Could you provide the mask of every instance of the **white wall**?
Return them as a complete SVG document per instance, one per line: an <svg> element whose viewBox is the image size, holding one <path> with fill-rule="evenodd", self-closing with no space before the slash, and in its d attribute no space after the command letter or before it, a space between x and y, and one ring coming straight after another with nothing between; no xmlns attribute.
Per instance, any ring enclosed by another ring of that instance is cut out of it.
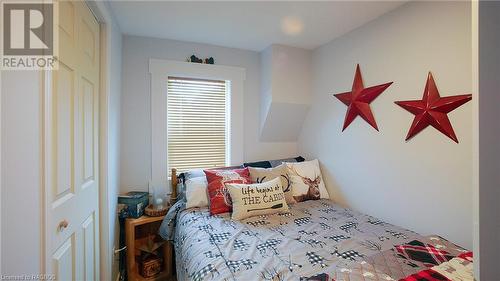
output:
<svg viewBox="0 0 500 281"><path fill-rule="evenodd" d="M100 217L100 259L101 265L100 276L102 280L115 280L118 273L118 263L114 255L114 249L120 248L118 239L119 227L117 220L117 196L119 192L120 134L120 111L122 56L122 33L108 2L100 1L87 2L99 21L106 24L101 26L101 68L107 75L101 83L100 114L100 142L99 146L100 154Z"/></svg>
<svg viewBox="0 0 500 281"><path fill-rule="evenodd" d="M131 36L124 36L123 45L123 64L121 118L121 159L120 178L121 192L132 190L147 190L147 185L151 175L151 115L150 79L148 64L150 58L166 59L183 61L193 53L202 58L213 56L216 64L242 67L246 69L246 77L244 89L244 157L246 161L296 156L296 142L285 143L277 142L268 143L259 141L260 112L260 58L259 53L255 52L203 44L192 43L170 40Z"/></svg>
<svg viewBox="0 0 500 281"><path fill-rule="evenodd" d="M101 235L100 244L101 269L100 274L102 280L115 280L118 273L118 262L113 254L115 249L120 248L118 239L119 227L117 220L117 196L119 192L120 142L121 79L122 65L122 34L108 2L98 1L89 4L101 22L105 21L106 25L102 26L101 44L104 48L102 52L101 69L107 73L106 81L101 81L100 118L100 197L100 227Z"/></svg>
<svg viewBox="0 0 500 281"><path fill-rule="evenodd" d="M40 208L41 204L40 165L40 148L41 124L40 97L41 75L39 71L2 71L1 101L1 159L2 179L0 191L1 195L1 253L2 275L38 274L40 270L40 246L41 241Z"/></svg>
<svg viewBox="0 0 500 281"><path fill-rule="evenodd" d="M500 195L500 151L499 147L500 141L500 94L498 90L500 86L500 57L499 53L500 43L500 3L480 1L479 6L479 105L478 115L479 125L479 168L479 194L477 203L479 218L479 234L478 238L480 259L481 263L479 268L480 280L498 280L500 273L500 269L497 256L500 251L500 207L499 203Z"/></svg>
<svg viewBox="0 0 500 281"><path fill-rule="evenodd" d="M412 115L393 103L397 100L421 99L428 71L432 71L439 90L442 96L470 93L472 89L471 56L471 19L470 4L465 2L411 2L315 50L313 54L313 104L304 125L298 144L299 153L310 158L319 158L324 176L332 199L350 207L423 234L438 234L470 249L472 244L472 104L468 103L452 112L449 116L460 143L455 143L433 128L428 128L405 144L404 140L413 119ZM359 117L342 133L346 107L331 94L349 91L352 85L356 63L360 63L365 87L395 81L392 85L370 105L381 132L376 131Z"/></svg>
<svg viewBox="0 0 500 281"><path fill-rule="evenodd" d="M111 79L111 87L109 105L109 119L108 136L109 140L108 149L108 192L109 196L108 201L109 219L109 237L111 258L113 258L113 250L119 248L118 231L119 227L117 219L117 195L119 194L120 180L119 174L120 172L120 153L121 105L121 87L122 55L122 35L119 29L115 28L111 35L111 65L110 69ZM115 280L116 272L118 265L116 261L113 262L113 280Z"/></svg>

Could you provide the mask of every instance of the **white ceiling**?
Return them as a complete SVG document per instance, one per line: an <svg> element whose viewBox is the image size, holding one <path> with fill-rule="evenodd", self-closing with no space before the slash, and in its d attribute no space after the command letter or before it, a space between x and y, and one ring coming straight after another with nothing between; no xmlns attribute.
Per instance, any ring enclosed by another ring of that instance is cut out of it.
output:
<svg viewBox="0 0 500 281"><path fill-rule="evenodd" d="M111 1L110 3L121 29L124 34L170 39L202 43L259 51L272 44L280 44L309 49L313 49L326 43L372 20L404 3L399 1L392 1L298 2L211 2L205 1L201 2L131 1Z"/></svg>

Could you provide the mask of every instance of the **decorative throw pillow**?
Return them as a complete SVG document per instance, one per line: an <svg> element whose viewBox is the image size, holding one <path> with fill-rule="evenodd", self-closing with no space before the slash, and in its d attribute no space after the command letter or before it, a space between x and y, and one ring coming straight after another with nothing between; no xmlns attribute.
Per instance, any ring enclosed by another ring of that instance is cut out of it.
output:
<svg viewBox="0 0 500 281"><path fill-rule="evenodd" d="M284 163L286 164L291 181L292 194L294 199L299 202L310 200L317 200L321 198L329 198L321 173L318 160L314 160L297 163Z"/></svg>
<svg viewBox="0 0 500 281"><path fill-rule="evenodd" d="M208 191L210 206L210 215L229 212L232 210L231 198L226 188L225 184L233 183L246 184L250 184L251 180L249 174L248 168L242 168L244 169L222 170L204 170L207 179L208 185Z"/></svg>
<svg viewBox="0 0 500 281"><path fill-rule="evenodd" d="M207 180L205 176L190 178L185 181L186 203L186 209L196 207L207 207L208 203L207 188L208 184Z"/></svg>
<svg viewBox="0 0 500 281"><path fill-rule="evenodd" d="M253 216L273 213L287 211L288 207L282 187L280 179L277 177L272 180L266 182L253 184L225 184L228 190L232 199L233 208L232 219L239 220Z"/></svg>
<svg viewBox="0 0 500 281"><path fill-rule="evenodd" d="M266 182L272 180L276 178L280 178L281 180L283 191L285 195L286 202L289 204L296 203L292 195L291 183L287 167L284 163L274 168L257 168L249 167L250 176L253 183L259 183Z"/></svg>

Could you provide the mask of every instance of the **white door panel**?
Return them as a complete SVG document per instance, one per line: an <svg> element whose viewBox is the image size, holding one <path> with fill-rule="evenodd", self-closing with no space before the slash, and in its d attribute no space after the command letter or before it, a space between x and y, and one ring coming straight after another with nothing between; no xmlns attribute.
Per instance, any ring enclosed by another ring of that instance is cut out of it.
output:
<svg viewBox="0 0 500 281"><path fill-rule="evenodd" d="M70 239L68 239L61 245L59 249L57 249L52 257L53 271L56 275L59 280L71 280L75 279L75 275L73 270L74 254L75 250L74 247L75 243L72 241L74 237L70 237Z"/></svg>
<svg viewBox="0 0 500 281"><path fill-rule="evenodd" d="M82 77L82 87L83 111L83 157L83 186L94 183L94 154L93 150L94 144L94 118L93 114L94 110L94 97L95 87L92 82Z"/></svg>
<svg viewBox="0 0 500 281"><path fill-rule="evenodd" d="M44 157L46 204L46 242L45 246L47 265L47 273L55 273L57 280L97 280L99 276L99 258L97 253L99 248L98 175L98 134L99 47L99 24L83 1L62 1L57 3L59 18L59 69L48 73L45 80L47 84L45 88Z"/></svg>
<svg viewBox="0 0 500 281"><path fill-rule="evenodd" d="M54 191L53 197L56 201L69 193L74 193L74 176L72 167L74 162L74 157L73 153L74 149L74 116L75 112L74 107L75 71L61 62L59 70L54 75L53 109L54 119L54 130L53 135L55 139L53 144L55 153L54 158L54 176L55 178L53 191Z"/></svg>
<svg viewBox="0 0 500 281"><path fill-rule="evenodd" d="M96 252L95 245L95 226L94 213L84 221L83 226L83 238L84 248L83 246L84 254L83 258L84 262L84 280L96 280L95 271L95 267L99 265L94 264L96 260L95 257Z"/></svg>

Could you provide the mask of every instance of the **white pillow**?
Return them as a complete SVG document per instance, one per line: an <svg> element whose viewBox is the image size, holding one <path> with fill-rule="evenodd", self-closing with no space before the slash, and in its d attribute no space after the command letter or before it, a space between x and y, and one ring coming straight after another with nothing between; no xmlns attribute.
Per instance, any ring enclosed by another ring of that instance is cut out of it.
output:
<svg viewBox="0 0 500 281"><path fill-rule="evenodd" d="M196 207L208 207L208 201L207 188L208 184L205 176L197 177L186 180L185 184L186 196L186 209Z"/></svg>
<svg viewBox="0 0 500 281"><path fill-rule="evenodd" d="M285 163L289 171L289 175L292 183L291 184L293 198L298 202L310 200L317 200L321 198L329 198L329 195L326 189L321 173L318 160L316 158L315 160L292 163Z"/></svg>
<svg viewBox="0 0 500 281"><path fill-rule="evenodd" d="M292 204L296 202L293 197L290 180L287 167L284 163L278 166L273 168L260 168L248 167L249 169L250 175L252 182L256 183L260 183L269 181L275 178L280 178L282 183L282 187L285 194L286 200L288 204Z"/></svg>
<svg viewBox="0 0 500 281"><path fill-rule="evenodd" d="M227 184L225 185L231 197L233 210L232 219L239 220L253 216L287 211L289 209L285 197L282 187L282 183L279 177L263 183L249 184Z"/></svg>

